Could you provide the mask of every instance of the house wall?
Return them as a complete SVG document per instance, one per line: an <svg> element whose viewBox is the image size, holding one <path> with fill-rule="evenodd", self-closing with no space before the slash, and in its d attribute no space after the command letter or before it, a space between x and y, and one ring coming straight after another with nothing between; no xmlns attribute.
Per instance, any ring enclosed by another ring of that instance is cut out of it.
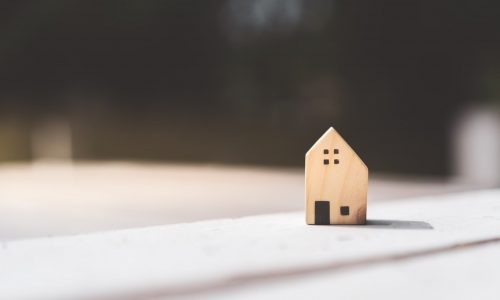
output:
<svg viewBox="0 0 500 300"><path fill-rule="evenodd" d="M368 180L368 169L351 148L333 129L329 129L317 142L306 155L305 167L306 201L306 220L308 224L315 224L315 201L330 201L330 224L360 224L365 223L366 215L367 188ZM341 206L349 206L349 215L341 215L340 210ZM334 154L334 149L338 149L338 154ZM328 154L324 154L324 150L328 150ZM325 160L328 160L328 164L325 164ZM337 165L334 160L338 160Z"/></svg>

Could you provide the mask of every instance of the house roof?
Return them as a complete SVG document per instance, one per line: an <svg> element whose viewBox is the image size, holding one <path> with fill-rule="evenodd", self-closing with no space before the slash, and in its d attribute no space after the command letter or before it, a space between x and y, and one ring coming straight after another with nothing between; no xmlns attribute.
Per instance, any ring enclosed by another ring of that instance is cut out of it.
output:
<svg viewBox="0 0 500 300"><path fill-rule="evenodd" d="M321 146L327 139L334 137L332 138L334 138L342 143L343 143L344 147L346 148L354 154L362 163L365 168L368 169L366 165L363 161L352 148L343 138L333 127L329 127L325 132L311 147L307 152L306 155L306 159L310 153L317 150L317 151L321 151L325 147Z"/></svg>

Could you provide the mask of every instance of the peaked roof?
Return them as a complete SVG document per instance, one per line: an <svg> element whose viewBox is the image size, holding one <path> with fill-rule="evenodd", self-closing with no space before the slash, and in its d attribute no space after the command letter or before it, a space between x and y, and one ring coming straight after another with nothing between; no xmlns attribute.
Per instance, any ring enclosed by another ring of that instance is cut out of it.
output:
<svg viewBox="0 0 500 300"><path fill-rule="evenodd" d="M335 136L337 140L340 140L344 145L349 150L361 161L365 168L367 168L366 164L363 161L351 147L336 130L332 127L331 127L326 130L326 131L311 147L307 152L306 155L306 159L310 152L311 152L319 148L321 148L319 151L323 151L321 145L324 141L330 137Z"/></svg>

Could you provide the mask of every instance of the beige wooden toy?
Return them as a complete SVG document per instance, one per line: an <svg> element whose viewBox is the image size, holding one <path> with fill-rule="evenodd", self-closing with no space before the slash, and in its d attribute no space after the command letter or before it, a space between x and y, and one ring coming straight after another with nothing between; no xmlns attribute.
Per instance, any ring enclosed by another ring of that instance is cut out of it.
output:
<svg viewBox="0 0 500 300"><path fill-rule="evenodd" d="M352 149L331 126L309 150L305 157L306 224L326 225L331 224L366 224L368 168Z"/></svg>

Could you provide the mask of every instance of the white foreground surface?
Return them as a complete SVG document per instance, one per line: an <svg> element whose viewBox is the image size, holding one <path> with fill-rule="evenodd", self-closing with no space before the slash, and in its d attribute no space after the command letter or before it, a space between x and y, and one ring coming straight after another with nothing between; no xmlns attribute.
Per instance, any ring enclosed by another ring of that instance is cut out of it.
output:
<svg viewBox="0 0 500 300"><path fill-rule="evenodd" d="M3 241L0 248L0 299L134 299L184 297L191 298L232 299L281 298L297 299L312 298L365 299L370 298L397 299L451 299L500 299L500 190L491 190L435 197L419 198L402 202L384 202L371 204L368 210L369 226L306 226L303 212L207 221L74 236Z"/></svg>
<svg viewBox="0 0 500 300"><path fill-rule="evenodd" d="M69 164L37 163L33 164L0 164L0 240L87 233L91 232L169 224L219 218L236 217L302 210L304 206L304 169L275 169L205 165L152 164L130 163L81 163ZM480 188L476 185L448 181L407 179L398 180L370 175L369 198L371 203L418 196L442 194Z"/></svg>

